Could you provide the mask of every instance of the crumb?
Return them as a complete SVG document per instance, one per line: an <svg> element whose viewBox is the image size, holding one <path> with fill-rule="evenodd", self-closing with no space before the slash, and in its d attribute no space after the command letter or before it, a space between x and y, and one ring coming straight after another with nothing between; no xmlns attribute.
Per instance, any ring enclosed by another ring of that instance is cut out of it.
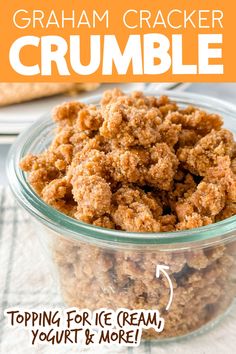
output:
<svg viewBox="0 0 236 354"><path fill-rule="evenodd" d="M72 186L72 192L74 199L78 204L77 211L75 215L76 218L83 220L84 218L92 220L95 216L97 218L102 216L107 213L110 214L112 192L111 192L109 184L101 177L96 175L86 176L80 176L74 175L71 182Z"/></svg>
<svg viewBox="0 0 236 354"><path fill-rule="evenodd" d="M192 202L196 207L198 211L199 212L203 215L215 216L215 215L219 214L224 207L225 205L225 199L226 199L224 187L221 184L209 183L202 181L198 186L196 190L193 194L191 198Z"/></svg>
<svg viewBox="0 0 236 354"><path fill-rule="evenodd" d="M194 147L184 147L179 149L177 154L180 161L184 166L187 169L192 173L197 175L204 176L209 168L216 165L218 157L228 156L231 157L234 145L233 134L225 129L221 129L217 131L213 130L198 141Z"/></svg>

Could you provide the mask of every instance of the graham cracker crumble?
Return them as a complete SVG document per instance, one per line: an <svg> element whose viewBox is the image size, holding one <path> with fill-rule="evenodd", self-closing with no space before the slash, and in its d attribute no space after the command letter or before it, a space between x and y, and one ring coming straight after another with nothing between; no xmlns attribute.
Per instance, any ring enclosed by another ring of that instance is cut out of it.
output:
<svg viewBox="0 0 236 354"><path fill-rule="evenodd" d="M99 106L76 102L64 103L53 110L53 118L57 126L55 138L47 150L38 155L28 155L21 162L20 167L28 173L28 181L40 197L47 203L61 212L81 221L104 228L134 232L167 232L189 230L218 222L236 214L236 144L232 133L223 127L223 119L216 114L207 113L196 107L181 108L167 97L149 97L140 92L134 92L128 95L117 89L104 93ZM162 251L152 246L142 248L120 247L113 249L108 247L56 237L54 247L54 259L58 267L63 295L68 305L92 309L103 307L139 309L159 309L165 318L165 331L160 335L148 329L146 337L172 337L192 332L224 312L232 301L236 292L234 280L236 251L235 243L207 246L190 249ZM174 287L174 299L170 311L166 313L165 308L169 294L168 283L156 278L155 271L157 263L170 265L170 274Z"/></svg>

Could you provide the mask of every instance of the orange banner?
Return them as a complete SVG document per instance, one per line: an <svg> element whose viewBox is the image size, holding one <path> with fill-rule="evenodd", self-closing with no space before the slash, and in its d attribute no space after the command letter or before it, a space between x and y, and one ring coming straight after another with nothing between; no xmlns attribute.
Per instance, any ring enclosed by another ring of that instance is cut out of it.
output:
<svg viewBox="0 0 236 354"><path fill-rule="evenodd" d="M225 81L232 82L236 81L236 53L234 46L236 3L231 0L190 0L140 1L128 0L111 1L99 0L61 1L43 0L39 1L27 0L16 0L0 3L1 28L0 43L1 57L0 76L1 82L48 81L106 82L133 81L200 81Z"/></svg>

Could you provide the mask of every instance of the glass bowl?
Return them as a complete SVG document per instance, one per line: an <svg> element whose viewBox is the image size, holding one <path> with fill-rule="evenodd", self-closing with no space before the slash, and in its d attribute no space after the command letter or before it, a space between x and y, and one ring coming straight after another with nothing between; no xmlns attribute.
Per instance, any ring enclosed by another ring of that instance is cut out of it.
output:
<svg viewBox="0 0 236 354"><path fill-rule="evenodd" d="M38 154L48 147L54 134L54 125L49 114L34 124L20 136L12 147L8 157L8 176L11 189L18 202L30 215L35 226L35 231L46 249L47 257L52 263L66 305L93 310L100 308L119 309L117 308L158 310L165 321L165 327L163 333L158 333L151 329L147 330L143 333L143 339L153 339L174 338L193 333L207 325L217 321L233 304L236 292L236 216L214 224L186 231L159 233L132 233L96 227L71 218L44 203L31 188L27 181L27 175L19 167L20 160L29 153ZM220 100L198 95L175 92L154 92L146 91L145 94L155 95L166 94L181 107L192 105L224 116L225 127L236 133L236 107ZM94 96L82 101L87 103L98 104L100 97Z"/></svg>

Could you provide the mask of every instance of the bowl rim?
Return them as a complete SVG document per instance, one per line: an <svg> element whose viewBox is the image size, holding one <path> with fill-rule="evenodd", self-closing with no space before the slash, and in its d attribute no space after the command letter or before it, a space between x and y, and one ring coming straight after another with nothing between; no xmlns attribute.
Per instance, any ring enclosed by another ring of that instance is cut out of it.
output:
<svg viewBox="0 0 236 354"><path fill-rule="evenodd" d="M36 194L27 181L26 174L19 167L19 162L23 156L30 152L31 141L37 139L45 128L54 124L50 116L46 114L27 128L16 140L9 151L7 161L7 174L10 187L19 204L38 220L51 229L68 237L78 239L82 236L91 239L108 243L126 243L148 245L155 244L175 246L178 248L178 244L194 244L205 243L209 244L216 242L216 238L230 239L236 236L236 232L232 237L232 232L236 230L236 215L216 223L189 230L176 231L170 232L147 233L141 232L129 232L104 228L85 223L64 214L47 204ZM205 104L204 109L216 107L216 111L222 110L225 114L230 114L236 121L236 105L209 96L183 92L158 90L143 90L144 94L153 96L162 95L168 95L171 100L185 100L189 104L194 104L195 101L201 102L200 107ZM86 98L81 99L81 103L94 104L103 96L101 95L92 95Z"/></svg>

